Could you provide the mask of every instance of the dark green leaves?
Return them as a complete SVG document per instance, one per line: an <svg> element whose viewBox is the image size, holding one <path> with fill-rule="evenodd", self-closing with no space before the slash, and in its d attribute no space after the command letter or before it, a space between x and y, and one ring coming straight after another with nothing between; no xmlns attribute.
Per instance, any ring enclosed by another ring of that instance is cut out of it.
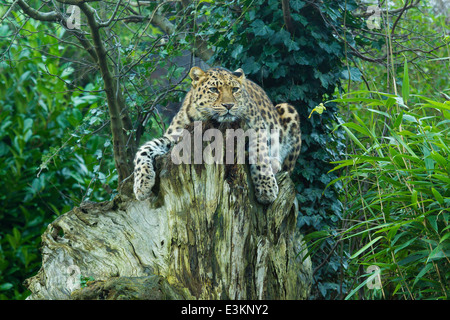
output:
<svg viewBox="0 0 450 320"><path fill-rule="evenodd" d="M290 6L292 9L293 10L298 12L301 9L306 5L306 2L301 0L294 0L290 1Z"/></svg>
<svg viewBox="0 0 450 320"><path fill-rule="evenodd" d="M272 36L274 34L274 30L271 29L270 26L266 25L262 20L258 19L257 19L250 24L251 29L250 30L255 36L266 37Z"/></svg>
<svg viewBox="0 0 450 320"><path fill-rule="evenodd" d="M0 47L5 49L11 46L10 51L3 56L12 60L0 64L0 158L0 200L2 204L0 211L0 299L23 299L29 294L22 285L23 281L34 274L40 267L40 237L49 222L79 203L85 197L92 196L93 200L97 197L102 200L109 199L110 195L100 188L93 190L104 168L94 173L95 166L111 164L111 154L103 144L111 139L107 129L93 137L90 133L100 128L105 121L103 93L99 91L98 80L81 88L87 91L94 90L93 94L73 90L73 86L66 84L72 82L75 70L66 60L58 58L58 54L76 60L79 53L56 42L54 30L47 28L45 33L29 32L45 25L30 19L25 26L12 30L21 32L13 43L10 37L0 38ZM102 183L108 184L115 177L107 169L103 175ZM107 155L104 159L96 158L95 151L98 147ZM4 32L12 23L4 20L0 32ZM61 79L49 74L59 75Z"/></svg>

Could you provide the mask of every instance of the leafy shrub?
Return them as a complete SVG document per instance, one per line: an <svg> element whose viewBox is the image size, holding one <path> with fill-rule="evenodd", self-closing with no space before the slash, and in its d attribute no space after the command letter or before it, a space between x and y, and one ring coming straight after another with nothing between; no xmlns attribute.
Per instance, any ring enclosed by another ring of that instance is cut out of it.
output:
<svg viewBox="0 0 450 320"><path fill-rule="evenodd" d="M406 70L403 80L402 96L378 92L360 91L333 101L352 105L353 122L346 122L341 124L351 139L351 153L346 160L337 161L334 170L343 170L344 175L331 183L344 183L348 201L344 219L345 226L341 237L349 249L350 261L348 272L349 279L354 278L353 290L349 291L346 299L379 298L426 299L448 299L450 292L450 234L449 230L450 206L450 103L437 101L421 96L414 97L421 102L407 103L410 99L408 74ZM366 285L371 283L379 273L381 281L381 289L367 290ZM369 266L378 266L378 272L369 277L363 271Z"/></svg>
<svg viewBox="0 0 450 320"><path fill-rule="evenodd" d="M70 65L55 57L59 55L71 54L67 51L61 52L61 47L55 38L43 33L33 33L47 27L35 21L29 21L23 31L28 36L23 38L19 35L17 40L11 43L8 35L13 33L6 23L0 27L0 47L3 53L8 49L6 59L0 62L0 156L2 160L0 164L0 203L0 299L23 299L29 294L20 284L38 270L41 260L39 251L40 237L49 222L79 203L83 200L108 200L110 196L103 188L94 187L114 183L115 175L104 155L110 154L109 135L103 136L90 134L104 119L102 108L99 104L101 97L78 92L67 94L69 88L63 80L68 78L73 70ZM89 85L83 89L90 90L93 86ZM51 74L59 74L60 80ZM97 150L94 154L91 150Z"/></svg>

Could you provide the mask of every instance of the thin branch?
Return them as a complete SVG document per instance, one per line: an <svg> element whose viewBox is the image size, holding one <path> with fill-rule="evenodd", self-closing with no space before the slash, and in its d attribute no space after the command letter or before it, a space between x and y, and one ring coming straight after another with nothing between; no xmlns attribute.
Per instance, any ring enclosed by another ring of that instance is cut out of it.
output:
<svg viewBox="0 0 450 320"><path fill-rule="evenodd" d="M176 29L174 25L165 17L156 13L153 13L150 21L164 31L167 35L174 35L177 39L181 39L183 37L182 34L176 34ZM195 44L194 42L193 48L194 54L202 60L207 61L213 56L214 52L208 47L208 43L199 37L196 37ZM146 20L150 17L145 17L141 16L142 20ZM137 15L135 18L138 19Z"/></svg>
<svg viewBox="0 0 450 320"><path fill-rule="evenodd" d="M44 64L46 72L49 75L57 78L69 87L72 87L77 91L90 93L97 92L95 93L106 91L102 89L100 90L85 90L70 82L68 82L60 77L60 76L56 74L52 74L49 70L47 66L47 64Z"/></svg>
<svg viewBox="0 0 450 320"><path fill-rule="evenodd" d="M162 37L160 37L154 41L152 47L149 49L137 59L133 62L127 65L127 69L121 72L118 76L120 78L124 77L127 74L146 57L153 52L153 49L159 46L158 42L159 43Z"/></svg>
<svg viewBox="0 0 450 320"><path fill-rule="evenodd" d="M95 11L88 3L81 3L79 6L87 18L91 33L97 58L97 62L101 72L108 104L108 109L111 122L111 128L113 139L113 147L115 164L118 174L119 183L129 176L132 170L129 161L126 148L126 135L123 130L124 126L123 118L127 118L125 108L120 90L118 89L110 70L109 71L107 52L100 35L99 24L95 17Z"/></svg>
<svg viewBox="0 0 450 320"><path fill-rule="evenodd" d="M10 6L8 10L6 12L2 17L1 19L0 17L0 23L2 23L6 18L9 14L18 1L19 0L15 0Z"/></svg>
<svg viewBox="0 0 450 320"><path fill-rule="evenodd" d="M421 0L416 0L415 2L410 5L399 9L389 10L389 12L386 10L381 10L380 8L380 13L384 14L388 13L391 15L396 14L403 11L408 10L415 7L419 4ZM355 17L359 17L366 18L370 16L374 13L373 11L369 12L365 11L367 12L357 13L354 14ZM405 1L408 2L408 1L409 0ZM414 0L410 1L412 2Z"/></svg>
<svg viewBox="0 0 450 320"><path fill-rule="evenodd" d="M130 6L137 7L145 6L149 6L156 3L158 1L138 1L134 2L129 2ZM179 2L182 0L173 0L171 1L166 1L169 2Z"/></svg>
<svg viewBox="0 0 450 320"><path fill-rule="evenodd" d="M99 23L99 27L106 27L110 25L111 23L115 18L118 11L120 4L121 6L122 0L119 0L117 3L112 15L109 20L105 22Z"/></svg>
<svg viewBox="0 0 450 320"><path fill-rule="evenodd" d="M102 0L55 0L59 2L59 3L66 4L76 5L78 6L82 4L83 3L95 2L99 2Z"/></svg>
<svg viewBox="0 0 450 320"><path fill-rule="evenodd" d="M151 16L134 15L126 17L119 19L125 22L133 22L137 23L149 20L149 22L159 27L164 32L169 35L174 35L178 39L182 39L184 33L180 33L176 34L176 29L174 25L165 17L153 12ZM196 37L195 41L193 45L193 51L196 56L205 61L207 61L211 58L214 53L215 52L208 47L208 43L199 37Z"/></svg>
<svg viewBox="0 0 450 320"><path fill-rule="evenodd" d="M46 12L41 12L31 7L26 3L22 0L18 0L17 4L18 4L25 13L26 14L32 18L37 20L44 21L48 21L57 22L62 18L56 11Z"/></svg>
<svg viewBox="0 0 450 320"><path fill-rule="evenodd" d="M25 14L34 19L42 21L55 22L60 22L62 26L75 35L80 42L83 47L90 55L95 61L99 60L98 59L97 54L87 38L86 38L84 33L79 30L67 28L67 21L63 15L60 11L42 12L31 7L26 3L22 0L18 0L17 4L18 4ZM57 0L59 2L63 1Z"/></svg>
<svg viewBox="0 0 450 320"><path fill-rule="evenodd" d="M407 10L408 0L406 0L405 3L404 7L401 9L400 13L394 23L391 30L391 36L394 35L395 31L395 29L400 19L405 11ZM414 0L411 0L411 4L413 1Z"/></svg>

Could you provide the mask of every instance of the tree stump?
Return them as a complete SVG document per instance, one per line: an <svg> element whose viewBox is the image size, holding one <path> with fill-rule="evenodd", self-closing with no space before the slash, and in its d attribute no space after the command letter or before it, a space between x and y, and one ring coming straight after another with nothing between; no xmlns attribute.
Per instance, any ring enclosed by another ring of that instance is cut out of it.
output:
<svg viewBox="0 0 450 320"><path fill-rule="evenodd" d="M49 225L42 237L42 266L37 275L26 280L25 284L31 292L29 299L307 299L312 281L312 271L310 258L306 256L306 247L296 226L297 211L294 185L286 172L278 173L279 195L273 204L264 206L256 201L247 165L201 164L172 164L170 153L157 159L156 166L159 176L150 199L140 202L131 195L132 179L127 180L119 193L112 201L84 204L59 217Z"/></svg>

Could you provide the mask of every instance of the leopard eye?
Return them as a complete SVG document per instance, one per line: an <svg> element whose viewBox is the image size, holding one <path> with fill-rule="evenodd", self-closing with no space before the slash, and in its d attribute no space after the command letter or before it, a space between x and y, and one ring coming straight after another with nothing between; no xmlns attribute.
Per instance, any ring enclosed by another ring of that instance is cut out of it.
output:
<svg viewBox="0 0 450 320"><path fill-rule="evenodd" d="M233 93L237 93L240 89L239 87L233 87L232 90Z"/></svg>
<svg viewBox="0 0 450 320"><path fill-rule="evenodd" d="M213 93L219 93L219 92L218 88L214 87L210 87L209 90Z"/></svg>

